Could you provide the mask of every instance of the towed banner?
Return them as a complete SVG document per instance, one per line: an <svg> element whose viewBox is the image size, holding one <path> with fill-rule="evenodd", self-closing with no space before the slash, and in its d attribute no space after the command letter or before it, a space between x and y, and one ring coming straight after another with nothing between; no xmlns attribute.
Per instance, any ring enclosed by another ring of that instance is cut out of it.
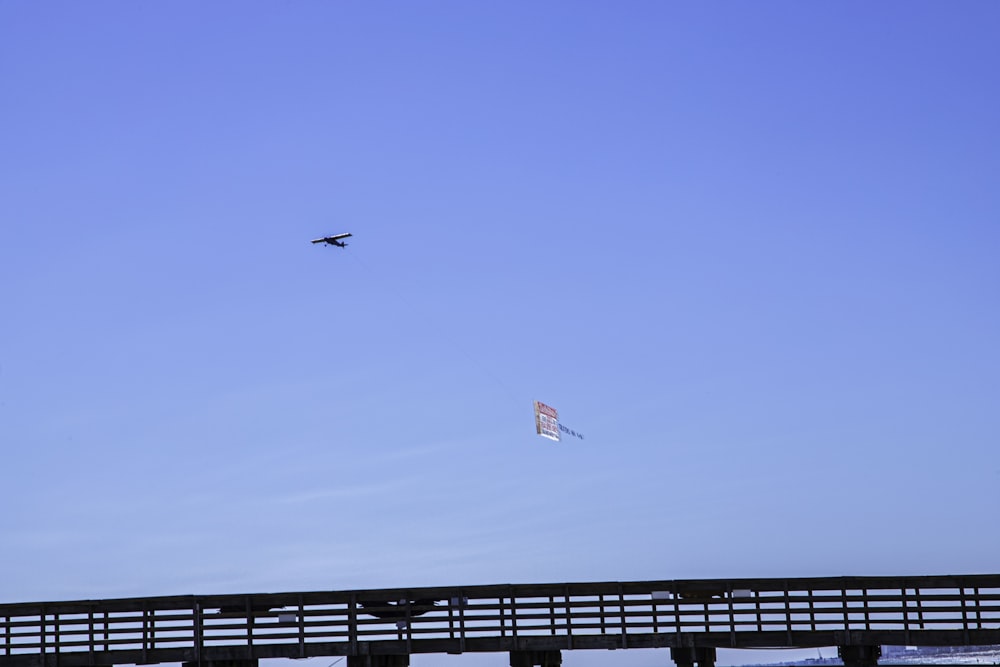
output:
<svg viewBox="0 0 1000 667"><path fill-rule="evenodd" d="M534 403L534 409L536 428L537 434L555 441L560 441L558 418L558 414L555 409L536 400Z"/></svg>
<svg viewBox="0 0 1000 667"><path fill-rule="evenodd" d="M566 427L559 423L557 410L547 405L536 400L534 403L534 409L536 428L536 433L542 436L555 441L561 441L561 432L576 438L583 439L583 435L573 430Z"/></svg>

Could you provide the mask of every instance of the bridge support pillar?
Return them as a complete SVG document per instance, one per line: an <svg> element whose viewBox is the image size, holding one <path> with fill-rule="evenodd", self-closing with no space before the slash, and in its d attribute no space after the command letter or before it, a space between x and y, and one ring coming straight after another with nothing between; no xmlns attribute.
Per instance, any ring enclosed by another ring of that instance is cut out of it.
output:
<svg viewBox="0 0 1000 667"><path fill-rule="evenodd" d="M671 658L677 667L707 667L714 667L716 659L716 649L713 647L671 647Z"/></svg>
<svg viewBox="0 0 1000 667"><path fill-rule="evenodd" d="M878 660L881 655L881 646L860 645L838 646L838 654L846 667L876 667Z"/></svg>
<svg viewBox="0 0 1000 667"><path fill-rule="evenodd" d="M410 656L406 654L398 655L393 654L387 655L379 655L355 655L347 656L347 667L409 667L410 660Z"/></svg>
<svg viewBox="0 0 1000 667"><path fill-rule="evenodd" d="M555 650L553 651L514 651L510 652L510 659L509 663L511 667L561 667L561 651Z"/></svg>

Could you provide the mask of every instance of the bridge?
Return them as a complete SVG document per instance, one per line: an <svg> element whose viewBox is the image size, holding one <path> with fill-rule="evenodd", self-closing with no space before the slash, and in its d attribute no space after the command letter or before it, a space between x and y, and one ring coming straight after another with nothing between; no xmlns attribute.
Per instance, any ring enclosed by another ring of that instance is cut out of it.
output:
<svg viewBox="0 0 1000 667"><path fill-rule="evenodd" d="M717 648L795 648L836 646L847 667L875 667L882 645L931 646L980 646L1000 644L1000 575L950 575L946 576L677 580L622 582L506 585L222 595L196 595L32 603L0 604L0 667L107 667L125 664L183 663L184 667L255 667L260 659L346 656L348 667L407 667L413 654L509 653L512 667L554 667L561 664L562 651L667 648L677 667L714 667Z"/></svg>

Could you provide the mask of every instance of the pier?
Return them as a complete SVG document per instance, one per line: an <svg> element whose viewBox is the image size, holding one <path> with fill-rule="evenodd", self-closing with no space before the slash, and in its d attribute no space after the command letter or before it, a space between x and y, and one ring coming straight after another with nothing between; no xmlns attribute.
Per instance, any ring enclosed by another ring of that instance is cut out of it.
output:
<svg viewBox="0 0 1000 667"><path fill-rule="evenodd" d="M347 657L347 667L407 667L413 654L509 653L511 667L557 667L566 651L661 648L678 667L714 667L717 649L836 647L847 667L873 667L879 663L882 646L979 646L1000 644L1000 575L950 575L946 576L672 580L620 582L520 584L218 595L198 595L0 604L0 667L109 667L122 664L182 663L186 667L255 667L261 658Z"/></svg>

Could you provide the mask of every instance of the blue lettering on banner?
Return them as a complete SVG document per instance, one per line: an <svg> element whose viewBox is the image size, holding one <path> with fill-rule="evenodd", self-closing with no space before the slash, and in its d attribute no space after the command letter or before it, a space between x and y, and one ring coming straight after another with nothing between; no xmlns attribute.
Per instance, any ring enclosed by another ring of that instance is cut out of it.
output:
<svg viewBox="0 0 1000 667"><path fill-rule="evenodd" d="M583 434L578 433L573 430L568 428L561 424L558 424L559 430L572 436L580 439L584 439Z"/></svg>

